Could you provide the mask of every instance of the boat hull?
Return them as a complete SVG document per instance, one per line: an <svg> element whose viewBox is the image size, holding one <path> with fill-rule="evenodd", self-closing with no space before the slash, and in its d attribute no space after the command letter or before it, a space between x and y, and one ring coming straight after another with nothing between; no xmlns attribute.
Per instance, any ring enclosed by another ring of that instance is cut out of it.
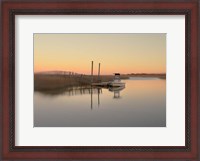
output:
<svg viewBox="0 0 200 161"><path fill-rule="evenodd" d="M109 86L114 87L125 87L125 83L121 82L112 82L108 84Z"/></svg>

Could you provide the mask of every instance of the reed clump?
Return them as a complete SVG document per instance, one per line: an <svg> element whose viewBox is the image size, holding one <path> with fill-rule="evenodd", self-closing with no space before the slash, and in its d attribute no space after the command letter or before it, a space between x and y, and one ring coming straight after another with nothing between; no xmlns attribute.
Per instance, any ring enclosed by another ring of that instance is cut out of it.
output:
<svg viewBox="0 0 200 161"><path fill-rule="evenodd" d="M74 76L58 75L47 75L39 74L35 74L34 77L34 90L46 90L57 89L66 87L82 85L86 85L88 84L87 81L82 81L80 76ZM85 79L87 79L86 77Z"/></svg>

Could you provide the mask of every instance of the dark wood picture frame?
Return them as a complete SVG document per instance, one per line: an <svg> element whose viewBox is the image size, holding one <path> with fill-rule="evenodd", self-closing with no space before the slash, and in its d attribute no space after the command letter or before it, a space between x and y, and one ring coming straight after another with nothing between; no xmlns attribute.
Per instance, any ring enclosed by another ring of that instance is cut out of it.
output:
<svg viewBox="0 0 200 161"><path fill-rule="evenodd" d="M1 130L0 128L1 140L1 160L13 160L32 159L36 160L45 159L49 160L62 159L94 159L92 160L100 159L111 160L118 159L123 160L130 159L135 160L139 159L170 160L191 160L195 161L200 160L200 158L198 154L200 141L198 134L199 127L198 112L199 108L198 104L199 96L198 92L199 85L198 79L199 75L198 64L199 60L198 43L198 31L199 25L198 16L199 2L196 0L174 0L170 0L164 1L158 0L143 2L134 0L124 1L120 0L103 2L98 1L94 2L78 1L74 2L66 1L53 1L49 0L39 1L35 0L29 1L5 1L7 0L1 2L2 16L1 44L2 51L0 55L1 73L1 100L0 112ZM63 146L56 147L44 146L40 147L32 146L27 147L23 146L18 147L14 145L15 139L15 15L64 15L62 14L71 15L126 15L185 15L186 20L185 27L185 32L186 36L185 43L185 57L186 61L185 66L185 71L186 75L185 80L186 93L185 98L186 111L185 120L185 125L186 129L185 134L185 146L163 146L158 147L138 146L105 147L101 146L85 147L77 147Z"/></svg>

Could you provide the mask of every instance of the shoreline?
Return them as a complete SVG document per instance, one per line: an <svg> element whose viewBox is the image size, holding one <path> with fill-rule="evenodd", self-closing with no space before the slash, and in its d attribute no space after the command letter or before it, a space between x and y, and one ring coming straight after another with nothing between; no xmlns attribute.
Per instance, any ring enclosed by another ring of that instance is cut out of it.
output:
<svg viewBox="0 0 200 161"><path fill-rule="evenodd" d="M78 86L84 86L91 85L91 76L89 75L69 75L43 74L34 74L34 90L37 91L43 91L60 89L69 87ZM131 74L129 75L122 75L120 76L121 80L129 79L131 77L142 77L144 78L153 77L161 79L166 79L166 75L164 74ZM113 75L101 75L99 81L99 77L96 75L94 75L93 78L93 83L96 82L105 82L112 81L114 77Z"/></svg>

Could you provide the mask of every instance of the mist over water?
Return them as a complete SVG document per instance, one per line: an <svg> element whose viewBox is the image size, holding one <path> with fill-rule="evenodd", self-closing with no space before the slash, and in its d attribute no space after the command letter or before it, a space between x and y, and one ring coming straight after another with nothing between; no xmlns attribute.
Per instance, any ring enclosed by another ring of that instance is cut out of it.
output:
<svg viewBox="0 0 200 161"><path fill-rule="evenodd" d="M34 127L166 127L166 79L138 77L131 78L122 81L126 83L126 87L123 89L115 89L95 88L91 89L90 87L73 87L60 90L56 91L46 92L42 92L34 91Z"/></svg>

